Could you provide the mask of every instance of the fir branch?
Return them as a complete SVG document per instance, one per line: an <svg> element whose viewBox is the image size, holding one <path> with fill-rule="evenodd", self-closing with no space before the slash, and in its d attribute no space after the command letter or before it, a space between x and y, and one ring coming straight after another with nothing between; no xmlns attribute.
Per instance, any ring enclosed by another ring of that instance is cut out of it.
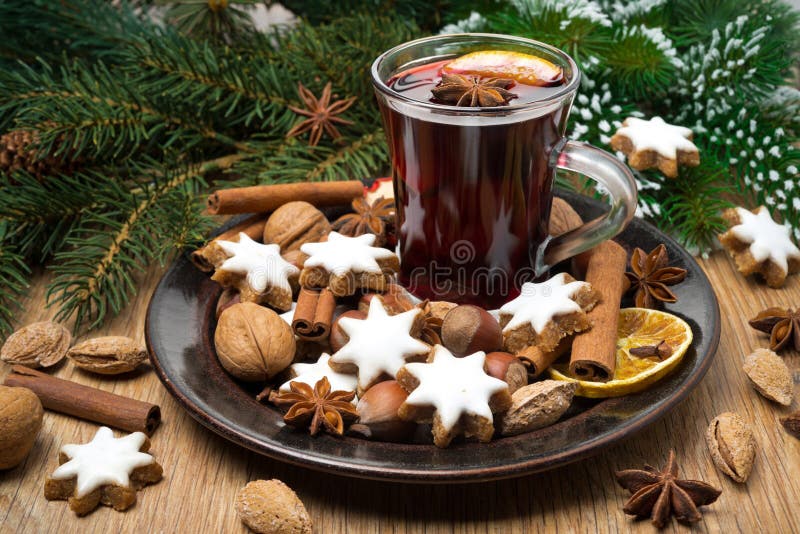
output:
<svg viewBox="0 0 800 534"><path fill-rule="evenodd" d="M109 178L103 174L88 172L75 173L71 175L57 175L46 181L40 181L26 172L17 171L0 188L0 220L9 222L9 228L5 233L8 240L14 242L18 251L25 257L31 258L41 263L47 261L51 255L61 247L64 239L70 232L80 217L87 211L97 207L97 196L99 191L107 187Z"/></svg>
<svg viewBox="0 0 800 534"><path fill-rule="evenodd" d="M253 21L244 6L255 4L255 0L162 0L158 3L168 5L163 17L182 33L198 39L208 39L228 43L236 39L243 39L254 32Z"/></svg>
<svg viewBox="0 0 800 534"><path fill-rule="evenodd" d="M386 148L386 141L383 131L379 128L358 137L344 137L332 146L318 146L312 148L293 140L288 141L273 154L260 161L265 169L257 176L260 183L305 181L328 181L372 177L384 172L388 165L388 154Z"/></svg>
<svg viewBox="0 0 800 534"><path fill-rule="evenodd" d="M19 308L20 298L25 288L27 288L30 271L24 260L24 256L20 254L9 237L9 229L10 225L8 221L0 220L0 336L4 337L13 330L14 313Z"/></svg>
<svg viewBox="0 0 800 534"><path fill-rule="evenodd" d="M193 222L185 220L185 211L179 213L166 209L171 195L179 195L194 191L193 179L210 171L228 168L242 156L235 154L206 162L194 169L174 174L166 170L162 178L132 191L120 184L102 193L99 199L107 208L102 212L87 214L65 239L66 248L55 254L54 263L49 267L56 275L46 291L48 305L58 305L57 320L64 321L74 316L76 331L86 324L91 329L100 325L109 312L117 314L128 302L135 289L133 274L144 269L150 260L163 258L169 248L164 246L171 236L188 235L188 226Z"/></svg>

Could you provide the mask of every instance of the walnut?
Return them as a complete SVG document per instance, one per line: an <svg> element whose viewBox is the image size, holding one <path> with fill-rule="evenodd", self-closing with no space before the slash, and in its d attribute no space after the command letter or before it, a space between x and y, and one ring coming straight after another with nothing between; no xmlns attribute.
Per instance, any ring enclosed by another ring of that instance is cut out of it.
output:
<svg viewBox="0 0 800 534"><path fill-rule="evenodd" d="M282 254L299 249L304 243L318 242L331 231L331 226L324 214L308 202L294 201L285 204L273 212L267 221L264 229L263 238L264 243L274 243L279 245Z"/></svg>
<svg viewBox="0 0 800 534"><path fill-rule="evenodd" d="M0 470L12 468L20 463L27 455L33 446L37 435L42 425L43 409L40 401L36 394L27 388L0 386Z"/></svg>
<svg viewBox="0 0 800 534"><path fill-rule="evenodd" d="M248 382L262 382L270 379L288 367L292 362L295 355L296 345L294 334L291 328L278 314L271 310L253 303L246 302L232 305L221 314L215 333L215 345L218 358L226 371L235 377Z"/></svg>

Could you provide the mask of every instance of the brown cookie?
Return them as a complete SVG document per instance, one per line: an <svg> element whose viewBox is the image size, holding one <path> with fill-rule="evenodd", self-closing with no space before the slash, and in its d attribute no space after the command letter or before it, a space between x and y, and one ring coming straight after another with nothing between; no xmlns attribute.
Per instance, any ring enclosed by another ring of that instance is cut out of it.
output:
<svg viewBox="0 0 800 534"><path fill-rule="evenodd" d="M660 117L655 117L648 121L632 117L625 120L622 127L612 137L610 143L614 150L623 152L627 157L628 165L637 170L657 168L666 176L673 178L678 177L678 166L698 166L700 162L699 152L696 146L691 142L693 135L690 129L665 123Z"/></svg>

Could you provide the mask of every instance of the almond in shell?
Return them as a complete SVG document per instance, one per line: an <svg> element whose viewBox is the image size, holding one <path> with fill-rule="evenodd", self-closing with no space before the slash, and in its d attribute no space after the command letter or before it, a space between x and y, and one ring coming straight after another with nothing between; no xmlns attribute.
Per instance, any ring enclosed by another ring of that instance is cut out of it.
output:
<svg viewBox="0 0 800 534"><path fill-rule="evenodd" d="M721 414L715 418L707 429L706 438L710 453L715 464L721 471L737 482L743 483L747 480L754 464L756 452L756 444L752 431L745 421L737 413L727 412Z"/></svg>
<svg viewBox="0 0 800 534"><path fill-rule="evenodd" d="M775 353L768 349L758 349L746 358L743 368L755 389L763 396L770 400L788 407L792 402L794 385L791 373L784 361Z"/></svg>
<svg viewBox="0 0 800 534"><path fill-rule="evenodd" d="M90 372L107 375L114 375L132 371L147 360L146 350L140 345L128 337L120 336L107 336L87 340L74 346L68 351L67 356L75 366Z"/></svg>
<svg viewBox="0 0 800 534"><path fill-rule="evenodd" d="M547 380L527 385L516 390L512 395L512 403L509 409L500 417L499 430L502 435L507 436L517 435L554 424L561 417L571 404L577 385L577 383L552 380Z"/></svg>
<svg viewBox="0 0 800 534"><path fill-rule="evenodd" d="M66 354L72 340L70 332L58 323L48 321L33 323L22 328L10 335L0 350L0 359L7 363L14 365L21 365L32 368L47 367L53 366L62 360Z"/></svg>

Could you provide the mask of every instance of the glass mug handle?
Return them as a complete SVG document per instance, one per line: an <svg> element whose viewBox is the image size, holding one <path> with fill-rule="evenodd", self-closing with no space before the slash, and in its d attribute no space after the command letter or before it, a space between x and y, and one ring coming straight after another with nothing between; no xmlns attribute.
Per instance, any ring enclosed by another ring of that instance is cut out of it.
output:
<svg viewBox="0 0 800 534"><path fill-rule="evenodd" d="M536 275L544 274L551 266L585 251L618 234L633 217L637 206L637 187L631 171L612 154L585 143L567 140L561 149L554 150L557 160L555 165L559 168L582 174L597 182L610 196L610 210L605 215L588 222L580 227L555 237L548 238L542 245L537 258Z"/></svg>

